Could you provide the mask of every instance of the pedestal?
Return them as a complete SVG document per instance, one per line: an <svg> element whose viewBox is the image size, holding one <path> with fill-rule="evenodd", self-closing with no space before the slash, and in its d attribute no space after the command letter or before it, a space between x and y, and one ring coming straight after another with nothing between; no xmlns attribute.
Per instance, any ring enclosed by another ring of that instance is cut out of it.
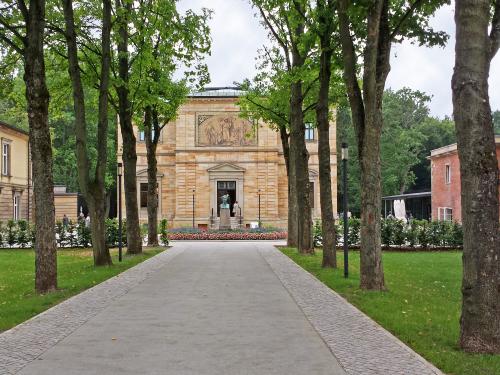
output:
<svg viewBox="0 0 500 375"><path fill-rule="evenodd" d="M231 229L230 218L230 209L228 208L221 208L220 211L220 220L219 229L222 230Z"/></svg>

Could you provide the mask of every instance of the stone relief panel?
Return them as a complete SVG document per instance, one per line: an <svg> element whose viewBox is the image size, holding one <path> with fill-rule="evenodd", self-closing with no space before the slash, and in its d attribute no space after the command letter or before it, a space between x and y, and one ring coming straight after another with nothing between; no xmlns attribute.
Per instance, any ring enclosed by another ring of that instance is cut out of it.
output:
<svg viewBox="0 0 500 375"><path fill-rule="evenodd" d="M257 140L256 131L251 120L240 118L238 113L229 113L198 114L196 123L197 129L197 146L215 146L219 147L242 146L257 146Z"/></svg>

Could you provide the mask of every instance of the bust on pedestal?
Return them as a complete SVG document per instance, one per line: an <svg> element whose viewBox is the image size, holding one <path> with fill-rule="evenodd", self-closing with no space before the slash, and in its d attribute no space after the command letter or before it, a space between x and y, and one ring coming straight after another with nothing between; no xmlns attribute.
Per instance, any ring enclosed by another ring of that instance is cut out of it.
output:
<svg viewBox="0 0 500 375"><path fill-rule="evenodd" d="M220 221L219 228L220 230L231 229L230 218L230 206L229 202L230 198L229 194L226 194L221 197L222 202L220 205Z"/></svg>

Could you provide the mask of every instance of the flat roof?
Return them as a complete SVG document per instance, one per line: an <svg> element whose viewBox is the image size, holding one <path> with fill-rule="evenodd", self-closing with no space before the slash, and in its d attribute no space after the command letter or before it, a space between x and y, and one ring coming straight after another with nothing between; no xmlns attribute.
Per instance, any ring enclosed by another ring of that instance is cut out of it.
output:
<svg viewBox="0 0 500 375"><path fill-rule="evenodd" d="M2 126L19 133L24 134L29 136L29 133L26 131L13 125L11 125L2 121L0 121L0 126Z"/></svg>
<svg viewBox="0 0 500 375"><path fill-rule="evenodd" d="M431 153L430 157L436 156L456 151L457 149L457 142L453 144L448 145L432 150L431 149ZM495 143L500 146L500 135L495 135Z"/></svg>
<svg viewBox="0 0 500 375"><path fill-rule="evenodd" d="M432 193L430 191L428 192L421 192L405 194L395 195L388 196L382 197L382 200L387 200L406 199L418 198L427 197L431 197Z"/></svg>
<svg viewBox="0 0 500 375"><path fill-rule="evenodd" d="M187 98L194 98L213 97L234 98L243 96L247 92L237 87L208 87L200 91L196 91L189 94Z"/></svg>

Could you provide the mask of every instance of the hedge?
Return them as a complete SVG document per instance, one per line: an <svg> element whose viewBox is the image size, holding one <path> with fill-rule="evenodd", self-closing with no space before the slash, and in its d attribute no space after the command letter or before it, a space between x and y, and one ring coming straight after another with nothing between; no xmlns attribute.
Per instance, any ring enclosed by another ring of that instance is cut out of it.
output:
<svg viewBox="0 0 500 375"><path fill-rule="evenodd" d="M411 220L408 224L406 221L395 219L382 219L381 224L381 239L382 245L387 248L417 247L425 249L434 248L461 248L463 245L463 232L462 227L458 222L443 221ZM360 219L356 218L350 218L348 224L348 242L349 246L358 246L360 243ZM322 233L321 222L317 221L314 226L314 246L322 246ZM337 245L341 245L343 236L343 222L340 220L336 222L336 231Z"/></svg>

